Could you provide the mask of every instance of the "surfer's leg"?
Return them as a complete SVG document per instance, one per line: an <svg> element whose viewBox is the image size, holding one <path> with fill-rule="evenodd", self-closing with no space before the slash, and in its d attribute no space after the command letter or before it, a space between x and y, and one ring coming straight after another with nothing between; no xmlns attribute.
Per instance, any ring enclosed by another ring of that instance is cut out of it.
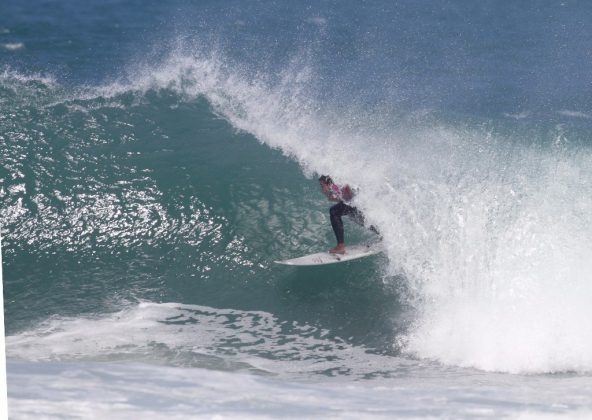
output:
<svg viewBox="0 0 592 420"><path fill-rule="evenodd" d="M365 227L365 218L362 212L355 207L347 206L348 208L344 214L345 214L349 215L352 220L359 225ZM380 236L380 234L378 230L374 225L370 225L369 230L376 234Z"/></svg>
<svg viewBox="0 0 592 420"><path fill-rule="evenodd" d="M337 246L329 251L332 253L345 253L344 234L344 228L342 218L342 216L347 215L356 223L362 226L365 226L365 220L363 214L356 208L348 205L343 202L340 202L330 208L330 214L331 224L337 240ZM378 231L373 225L369 229L378 235L380 235Z"/></svg>
<svg viewBox="0 0 592 420"><path fill-rule="evenodd" d="M335 205L330 208L330 218L332 227L338 244L344 244L344 230L342 218L342 215L345 214L345 207L347 207L343 202L339 202L339 203Z"/></svg>
<svg viewBox="0 0 592 420"><path fill-rule="evenodd" d="M347 206L348 208L345 214L346 214L357 224L361 226L365 226L365 219L363 213L360 211L355 207Z"/></svg>

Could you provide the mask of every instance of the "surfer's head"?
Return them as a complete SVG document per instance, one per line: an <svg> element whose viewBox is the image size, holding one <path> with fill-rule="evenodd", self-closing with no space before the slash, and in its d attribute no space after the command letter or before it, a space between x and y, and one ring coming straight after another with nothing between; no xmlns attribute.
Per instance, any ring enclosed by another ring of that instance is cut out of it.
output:
<svg viewBox="0 0 592 420"><path fill-rule="evenodd" d="M330 176L326 175L321 175L319 178L319 182L323 184L329 185L333 184L333 182Z"/></svg>
<svg viewBox="0 0 592 420"><path fill-rule="evenodd" d="M323 175L319 177L319 182L321 190L328 198L331 193L331 190L333 183L332 179L328 176L327 175Z"/></svg>

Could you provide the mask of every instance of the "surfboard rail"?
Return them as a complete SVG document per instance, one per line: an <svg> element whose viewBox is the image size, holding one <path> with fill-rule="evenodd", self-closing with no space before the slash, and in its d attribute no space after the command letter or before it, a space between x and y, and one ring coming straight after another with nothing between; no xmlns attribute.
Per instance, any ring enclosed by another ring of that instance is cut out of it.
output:
<svg viewBox="0 0 592 420"><path fill-rule="evenodd" d="M327 251L305 255L300 257L290 259L274 261L275 263L284 265L295 266L312 266L325 265L346 262L378 254L385 251L385 249L383 244L379 242L368 244L354 245L346 247L346 250L345 254L332 254Z"/></svg>

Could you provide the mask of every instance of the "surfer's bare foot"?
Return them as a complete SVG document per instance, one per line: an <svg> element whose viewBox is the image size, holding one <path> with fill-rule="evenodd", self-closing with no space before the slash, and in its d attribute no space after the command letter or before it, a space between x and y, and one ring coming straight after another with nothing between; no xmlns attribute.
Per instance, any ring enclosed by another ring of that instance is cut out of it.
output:
<svg viewBox="0 0 592 420"><path fill-rule="evenodd" d="M329 253L334 254L345 254L345 245L341 243L342 244L339 244L335 247L329 250Z"/></svg>

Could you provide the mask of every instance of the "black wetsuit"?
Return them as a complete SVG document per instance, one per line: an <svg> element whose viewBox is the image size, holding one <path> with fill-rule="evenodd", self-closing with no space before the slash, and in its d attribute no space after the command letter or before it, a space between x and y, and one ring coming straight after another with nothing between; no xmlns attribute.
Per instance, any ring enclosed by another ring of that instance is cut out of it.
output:
<svg viewBox="0 0 592 420"><path fill-rule="evenodd" d="M337 240L337 243L344 243L344 228L342 218L342 216L347 215L351 217L356 223L363 226L364 222L363 215L359 212L357 208L347 205L343 201L339 201L338 203L330 208L330 216L331 224Z"/></svg>
<svg viewBox="0 0 592 420"><path fill-rule="evenodd" d="M330 208L330 216L331 224L337 240L338 244L344 243L344 230L342 216L347 215L356 223L364 227L365 221L363 214L355 207L350 206L341 201L338 202L338 203ZM379 234L378 230L374 226L370 226L370 230L377 234Z"/></svg>

